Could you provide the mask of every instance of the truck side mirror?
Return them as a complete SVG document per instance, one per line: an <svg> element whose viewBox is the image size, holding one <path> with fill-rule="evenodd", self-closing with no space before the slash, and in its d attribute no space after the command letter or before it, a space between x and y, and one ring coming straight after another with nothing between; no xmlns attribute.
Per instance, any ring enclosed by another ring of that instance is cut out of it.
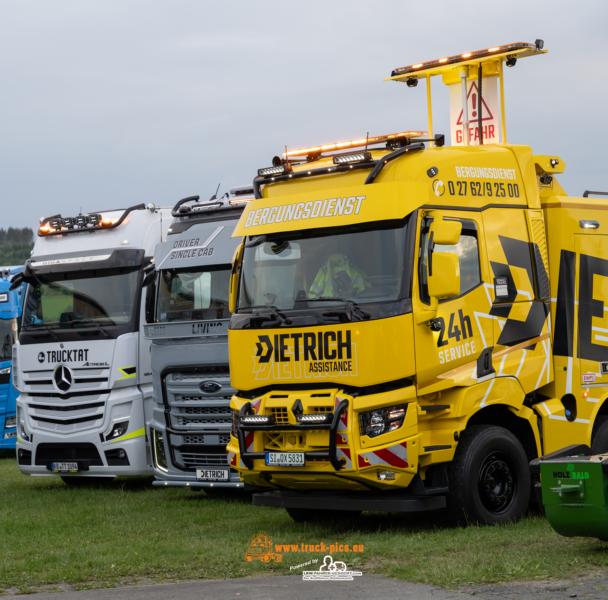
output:
<svg viewBox="0 0 608 600"><path fill-rule="evenodd" d="M142 287L147 287L154 282L155 278L155 267L154 263L150 262L150 263L146 265L143 269L143 273L144 273L142 281Z"/></svg>
<svg viewBox="0 0 608 600"><path fill-rule="evenodd" d="M455 253L449 252L434 252L432 258L432 270L428 275L428 293L431 298L441 299L458 296L460 292L460 277L459 258Z"/></svg>
<svg viewBox="0 0 608 600"><path fill-rule="evenodd" d="M460 238L462 230L462 222L453 220L434 219L429 230L429 238L433 244L444 245L453 245L457 244Z"/></svg>
<svg viewBox="0 0 608 600"><path fill-rule="evenodd" d="M239 245L235 251L232 262L232 266L229 285L229 311L232 315L236 310L238 295L238 289L239 279L244 248L244 242Z"/></svg>

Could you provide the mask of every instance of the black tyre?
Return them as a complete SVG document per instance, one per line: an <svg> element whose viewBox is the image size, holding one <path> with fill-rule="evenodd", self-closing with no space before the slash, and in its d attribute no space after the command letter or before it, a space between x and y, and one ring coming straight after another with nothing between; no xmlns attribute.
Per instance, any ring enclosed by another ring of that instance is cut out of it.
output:
<svg viewBox="0 0 608 600"><path fill-rule="evenodd" d="M361 511L315 510L317 509L292 508L286 508L287 513L295 522L302 523L333 523L342 525L347 524L354 524L357 519L360 515Z"/></svg>
<svg viewBox="0 0 608 600"><path fill-rule="evenodd" d="M499 524L518 520L526 514L531 495L531 475L526 452L517 438L509 431L501 427L486 425L476 425L466 430L461 437L454 460L450 466L449 473L450 492L448 500L451 516L460 523Z"/></svg>
<svg viewBox="0 0 608 600"><path fill-rule="evenodd" d="M599 417L602 419L599 423L593 435L591 447L591 454L608 454L608 418L604 417Z"/></svg>

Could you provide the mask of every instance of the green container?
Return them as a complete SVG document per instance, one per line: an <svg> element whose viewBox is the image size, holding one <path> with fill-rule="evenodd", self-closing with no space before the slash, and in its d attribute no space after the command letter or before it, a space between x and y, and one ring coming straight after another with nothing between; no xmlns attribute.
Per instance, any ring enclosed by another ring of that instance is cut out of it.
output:
<svg viewBox="0 0 608 600"><path fill-rule="evenodd" d="M547 458L536 461L540 468L540 476L543 502L547 519L557 532L565 536L585 536L608 540L608 455L597 455L593 456L569 456L557 458Z"/></svg>

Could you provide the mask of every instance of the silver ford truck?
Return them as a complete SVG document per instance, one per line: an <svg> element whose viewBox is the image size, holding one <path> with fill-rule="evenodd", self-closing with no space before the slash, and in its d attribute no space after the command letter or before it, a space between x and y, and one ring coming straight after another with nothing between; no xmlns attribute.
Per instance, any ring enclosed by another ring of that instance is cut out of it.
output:
<svg viewBox="0 0 608 600"><path fill-rule="evenodd" d="M228 465L226 449L231 429L230 399L233 393L230 383L228 362L227 333L229 320L228 297L232 258L239 241L231 235L245 204L253 195L252 188L236 188L219 199L201 203L197 195L180 200L172 210L173 219L166 241L157 245L154 260L156 268L155 301L144 334L152 341L151 354L155 400L150 406L151 414L146 415L152 450L155 485L200 488L243 488L239 475Z"/></svg>

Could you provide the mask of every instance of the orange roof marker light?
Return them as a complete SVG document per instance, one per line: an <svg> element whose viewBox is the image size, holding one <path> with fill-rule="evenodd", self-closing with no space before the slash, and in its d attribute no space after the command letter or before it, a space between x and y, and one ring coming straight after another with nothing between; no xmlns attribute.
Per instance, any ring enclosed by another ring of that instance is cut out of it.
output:
<svg viewBox="0 0 608 600"><path fill-rule="evenodd" d="M521 58L546 53L543 49L544 44L542 40L537 40L533 43L519 42L502 45L480 50L471 51L425 62L395 68L387 79L398 81L407 80L412 77L416 78L443 74L446 67L475 65L485 61L498 59Z"/></svg>
<svg viewBox="0 0 608 600"><path fill-rule="evenodd" d="M438 146L444 145L444 135L439 135L428 138L424 131L410 130L374 136L368 136L347 141L294 149L290 150L286 148L282 155L273 157L271 166L258 169L258 174L253 183L255 198L261 198L261 186L286 180L332 174L358 169L371 169L365 181L367 185L375 180L386 164L407 153L423 149L425 142L430 142ZM332 164L313 165L315 160L332 157ZM373 155L370 147L382 144L384 148L375 149L389 151ZM294 165L303 166L309 164L308 168L293 169Z"/></svg>
<svg viewBox="0 0 608 600"><path fill-rule="evenodd" d="M431 78L440 75L443 81L450 89L450 117L452 145L473 145L487 143L506 143L506 127L504 91L503 63L510 68L516 65L518 59L545 53L543 39L537 39L534 43L516 42L462 53L400 67L393 69L387 80L403 82L409 87L416 87L420 79L426 80L426 87L429 137L433 138Z"/></svg>
<svg viewBox="0 0 608 600"><path fill-rule="evenodd" d="M323 153L331 153L354 148L358 148L381 144L400 143L415 138L420 138L425 136L426 132L415 130L398 132L375 136L371 136L345 141L309 147L298 148L287 150L282 154L283 159L287 160L296 158L307 159L311 157L316 158L320 157Z"/></svg>

